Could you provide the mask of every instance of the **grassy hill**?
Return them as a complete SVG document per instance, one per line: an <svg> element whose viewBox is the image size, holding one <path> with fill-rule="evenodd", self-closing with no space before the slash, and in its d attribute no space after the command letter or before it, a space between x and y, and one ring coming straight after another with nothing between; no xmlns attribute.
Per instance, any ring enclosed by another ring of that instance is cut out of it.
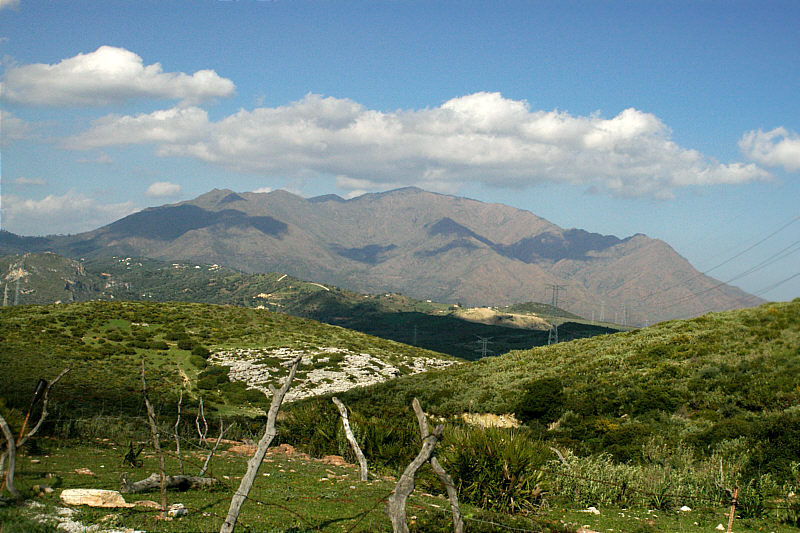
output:
<svg viewBox="0 0 800 533"><path fill-rule="evenodd" d="M481 338L488 338L487 353L493 355L547 344L548 332L539 325L521 329L502 320L485 323L470 321L457 306L414 299L392 293L366 295L301 280L280 273L248 274L227 267L182 261L168 262L142 258L114 258L76 261L48 253L32 254L0 257L0 272L6 272L0 289L7 294L6 304L46 304L58 301L121 300L160 302L176 301L226 304L277 311L344 327L375 336L417 346L466 359L478 359L482 354ZM561 309L544 304L531 303L496 310L496 316L546 316L548 321L559 324L559 339L566 340L612 332L620 326L591 324Z"/></svg>
<svg viewBox="0 0 800 533"><path fill-rule="evenodd" d="M279 361L303 353L305 361L298 375L298 387L313 390L312 371L324 371L329 374L319 380L332 387L343 379L353 386L365 383L360 374L379 380L411 373L432 366L454 363L454 359L432 352L305 319L268 311L205 304L120 302L91 302L44 306L21 306L0 308L0 396L9 407L24 410L38 378L50 379L71 363L74 370L56 387L54 405L74 417L101 412L136 413L141 409L140 364L145 360L149 382L163 404L174 403L182 386L195 402L200 395L227 413L250 412L264 404L266 396L257 390L248 390L243 379L229 379L231 361L250 361L263 371L260 387L279 383L283 371ZM346 361L368 354L363 363L369 371L347 367Z"/></svg>
<svg viewBox="0 0 800 533"><path fill-rule="evenodd" d="M345 400L357 411L388 418L407 411L412 398L417 397L429 412L445 417L468 412L504 414L516 412L535 436L582 455L605 452L622 462L641 460L645 443L656 437L671 447L688 446L702 454L731 439L745 439L751 452L751 469L787 473L793 461L800 460L800 299L789 303L772 303L753 309L715 313L685 321L673 321L642 329L515 352L428 374L408 377L348 393Z"/></svg>

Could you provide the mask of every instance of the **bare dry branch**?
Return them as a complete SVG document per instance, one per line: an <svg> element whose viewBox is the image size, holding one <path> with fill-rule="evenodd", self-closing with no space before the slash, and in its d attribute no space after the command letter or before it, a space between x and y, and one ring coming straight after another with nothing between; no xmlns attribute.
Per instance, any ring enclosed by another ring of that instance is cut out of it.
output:
<svg viewBox="0 0 800 533"><path fill-rule="evenodd" d="M38 422L32 429L19 439L17 443L17 447L21 447L24 443L40 429L48 413L47 409L48 401L48 395L51 388L65 375L72 370L72 364L59 373L53 380L49 381L43 394L42 403L42 410Z"/></svg>
<svg viewBox="0 0 800 533"><path fill-rule="evenodd" d="M165 486L169 488L176 488L183 491L195 488L202 488L209 487L215 484L217 480L213 478L209 478L198 476L178 475L176 476L166 476L165 480ZM123 473L122 478L121 493L129 493L144 492L161 488L161 477L159 473L153 473L149 477L137 482L131 482L127 473Z"/></svg>
<svg viewBox="0 0 800 533"><path fill-rule="evenodd" d="M229 425L226 429L224 426L222 419L220 419L220 432L213 447L209 452L201 469L198 475L202 476L205 474L209 464L212 457L219 445L224 435L233 425Z"/></svg>
<svg viewBox="0 0 800 533"><path fill-rule="evenodd" d="M354 451L359 462L361 481L368 481L368 468L366 459L361 449L356 440L350 425L347 410L345 406L336 396L331 399L339 411L347 440Z"/></svg>
<svg viewBox="0 0 800 533"><path fill-rule="evenodd" d="M275 426L277 415L284 397L290 386L302 357L298 356L284 365L290 365L289 373L282 387L276 391L274 387L270 387L273 392L273 396L267 419L265 431L259 442L255 453L248 462L248 468L241 481L240 485L232 499L227 516L220 529L220 533L232 533L235 527L241 507L248 495L267 450L277 433Z"/></svg>
<svg viewBox="0 0 800 533"><path fill-rule="evenodd" d="M14 498L20 498L20 494L15 486L14 479L16 460L16 446L13 434L5 419L0 414L0 428L1 429L6 441L7 449L4 455L7 459L8 462L3 484Z"/></svg>
<svg viewBox="0 0 800 533"><path fill-rule="evenodd" d="M147 386L145 378L145 361L142 357L142 371L141 375L142 383L142 389L152 436L154 448L159 459L160 475L161 511L161 517L164 519L167 507L166 488L165 460L160 445L158 432L153 408L149 401L147 394Z"/></svg>

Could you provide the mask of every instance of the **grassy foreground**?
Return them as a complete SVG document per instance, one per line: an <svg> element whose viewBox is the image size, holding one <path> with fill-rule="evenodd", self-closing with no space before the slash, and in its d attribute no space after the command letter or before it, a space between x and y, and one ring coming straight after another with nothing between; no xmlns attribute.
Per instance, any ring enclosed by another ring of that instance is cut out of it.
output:
<svg viewBox="0 0 800 533"><path fill-rule="evenodd" d="M144 507L124 509L100 509L77 506L66 512L57 495L65 488L98 488L118 490L123 472L138 480L157 470L157 459L151 454L144 455L142 468L125 467L120 463L127 446L102 439L85 445L66 444L48 440L41 455L21 457L18 473L18 487L30 499L24 507L0 507L0 529L3 533L20 532L55 532L57 524L68 519L87 526L99 524L99 531L198 532L217 532L227 511L231 496L245 469L246 455L231 450L231 445L224 445L215 457L209 474L219 480L218 486L209 490L169 491L168 504L182 503L190 513L186 516L167 521L159 519L158 511ZM390 532L391 526L384 512L384 502L395 486L392 477L383 477L367 482L359 481L357 467L328 460L313 460L302 454L285 453L285 449L272 448L259 472L259 476L241 513L237 531L295 533L309 531L338 532ZM546 506L533 515L512 517L486 512L469 505L462 505L468 531L526 531L575 532L582 528L594 531L687 532L712 532L719 523L727 524L727 509L706 507L689 511L600 507L598 515L557 497L548 497ZM408 514L413 532L452 531L448 503L443 495L426 493L419 486L409 501ZM736 521L734 531L790 533L799 530L768 519ZM196 473L205 455L196 445L183 454L186 473ZM124 495L127 502L160 499L157 492ZM173 452L167 459L167 473L178 473L178 463ZM54 487L53 493L37 495L33 485Z"/></svg>

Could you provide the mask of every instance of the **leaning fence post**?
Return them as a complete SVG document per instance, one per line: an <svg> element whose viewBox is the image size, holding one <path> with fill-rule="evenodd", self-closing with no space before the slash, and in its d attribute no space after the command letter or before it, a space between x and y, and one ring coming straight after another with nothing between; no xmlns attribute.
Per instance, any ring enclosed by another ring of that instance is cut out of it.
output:
<svg viewBox="0 0 800 533"><path fill-rule="evenodd" d="M366 458L356 440L350 425L346 407L336 396L331 399L339 411L347 440L354 451L359 462L360 468L360 473L361 481L368 481L368 470Z"/></svg>
<svg viewBox="0 0 800 533"><path fill-rule="evenodd" d="M277 433L275 425L279 409L295 375L298 366L302 359L302 354L291 361L282 363L283 366L289 366L289 373L280 389L270 386L273 395L268 415L264 433L259 442L255 452L248 462L247 470L240 483L239 487L232 498L227 516L220 529L220 533L233 533L240 510L252 486L259 467L264 459L268 447Z"/></svg>
<svg viewBox="0 0 800 533"><path fill-rule="evenodd" d="M727 533L731 533L733 524L735 517L735 512L737 504L738 492L738 487L735 487L733 493L731 504L728 527L727 529Z"/></svg>

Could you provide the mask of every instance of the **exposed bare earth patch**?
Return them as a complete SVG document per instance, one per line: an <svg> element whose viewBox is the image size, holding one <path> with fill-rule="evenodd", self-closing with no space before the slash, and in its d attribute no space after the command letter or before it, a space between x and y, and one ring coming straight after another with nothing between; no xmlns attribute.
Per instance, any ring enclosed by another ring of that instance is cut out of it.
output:
<svg viewBox="0 0 800 533"><path fill-rule="evenodd" d="M499 312L491 308L485 307L480 308L468 308L455 311L454 316L467 321L492 325L534 330L546 330L550 328L550 324L544 319L534 315Z"/></svg>
<svg viewBox="0 0 800 533"><path fill-rule="evenodd" d="M517 428L521 425L520 421L516 419L513 413L500 415L489 413L464 413L460 416L467 424L483 427Z"/></svg>

